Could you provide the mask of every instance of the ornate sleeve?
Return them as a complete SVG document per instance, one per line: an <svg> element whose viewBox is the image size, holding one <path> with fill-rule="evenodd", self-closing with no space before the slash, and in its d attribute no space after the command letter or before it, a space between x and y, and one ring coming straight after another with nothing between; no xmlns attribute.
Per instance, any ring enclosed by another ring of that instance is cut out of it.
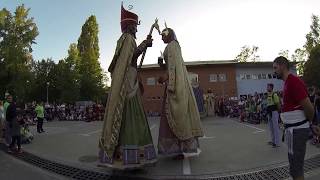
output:
<svg viewBox="0 0 320 180"><path fill-rule="evenodd" d="M117 60L119 56L123 45L125 41L127 36L125 35L127 34L122 34L118 41L117 40L117 44L114 56L110 65L108 69L108 71L112 74L113 71L117 62Z"/></svg>

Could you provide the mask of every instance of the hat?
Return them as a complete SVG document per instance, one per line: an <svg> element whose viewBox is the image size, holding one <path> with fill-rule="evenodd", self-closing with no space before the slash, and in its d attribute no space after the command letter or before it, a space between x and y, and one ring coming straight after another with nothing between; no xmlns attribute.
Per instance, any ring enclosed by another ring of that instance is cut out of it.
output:
<svg viewBox="0 0 320 180"><path fill-rule="evenodd" d="M139 24L138 20L138 16L134 13L131 12L127 10L123 7L123 4L121 4L121 28L122 32L124 31L127 25L137 25Z"/></svg>

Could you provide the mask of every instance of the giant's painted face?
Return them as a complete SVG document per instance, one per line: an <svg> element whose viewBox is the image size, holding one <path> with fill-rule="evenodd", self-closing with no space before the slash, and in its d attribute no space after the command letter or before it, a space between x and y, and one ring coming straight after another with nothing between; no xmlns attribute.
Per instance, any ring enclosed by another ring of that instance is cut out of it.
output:
<svg viewBox="0 0 320 180"><path fill-rule="evenodd" d="M162 32L161 34L162 36L162 40L165 41L163 42L167 44L173 41L177 41L178 42L177 38L173 29L169 28L165 28Z"/></svg>
<svg viewBox="0 0 320 180"><path fill-rule="evenodd" d="M133 35L134 37L135 38L136 38L137 26L136 24L130 24L126 26L125 26L123 31L127 33L129 33Z"/></svg>
<svg viewBox="0 0 320 180"><path fill-rule="evenodd" d="M167 28L163 30L161 34L163 36L168 36L169 34L169 30Z"/></svg>
<svg viewBox="0 0 320 180"><path fill-rule="evenodd" d="M170 41L170 36L169 35L170 33L169 28L168 30L167 28L163 30L161 34L162 35L162 39L164 42L165 43L169 43Z"/></svg>

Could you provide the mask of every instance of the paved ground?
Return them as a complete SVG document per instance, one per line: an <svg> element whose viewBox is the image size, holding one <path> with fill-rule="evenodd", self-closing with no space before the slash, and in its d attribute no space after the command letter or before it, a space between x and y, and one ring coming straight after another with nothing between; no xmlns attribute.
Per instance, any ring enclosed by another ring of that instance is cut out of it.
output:
<svg viewBox="0 0 320 180"><path fill-rule="evenodd" d="M39 179L44 180L64 180L65 178L55 174L51 173L50 173L39 168L33 166L29 164L23 162L9 155L2 151L0 151L0 179L3 180L35 180Z"/></svg>
<svg viewBox="0 0 320 180"><path fill-rule="evenodd" d="M231 119L223 118L207 118L202 121L206 136L200 140L200 143L202 152L199 157L191 158L180 161L175 161L168 158L159 157L158 162L155 167L151 167L142 172L145 175L155 176L168 175L196 175L218 173L223 172L227 174L236 171L282 164L287 164L287 152L284 144L279 148L273 148L267 144L268 138L267 128L266 124L257 125L243 124ZM111 170L97 167L98 138L100 135L102 122L52 122L44 124L44 128L47 132L43 134L35 134L35 138L32 144L24 145L23 148L27 151L42 157L62 163L82 168L108 172ZM155 145L157 144L157 140L159 123L159 119L154 118L150 120L150 126ZM320 148L308 145L306 159L320 153ZM305 177L308 179L319 179L320 172L315 171ZM32 131L35 132L35 127L31 127Z"/></svg>

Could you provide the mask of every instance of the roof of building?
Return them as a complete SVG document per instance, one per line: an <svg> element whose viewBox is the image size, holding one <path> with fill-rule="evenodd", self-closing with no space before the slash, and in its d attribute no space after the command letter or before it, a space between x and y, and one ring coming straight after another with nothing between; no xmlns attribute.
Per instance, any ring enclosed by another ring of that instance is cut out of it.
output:
<svg viewBox="0 0 320 180"><path fill-rule="evenodd" d="M258 65L262 66L267 65L272 65L273 61L265 61L247 62L238 62L234 60L212 60L210 61L186 61L185 64L187 66L194 66L211 65L231 65L231 64L239 66L247 66ZM155 68L159 68L159 65L157 64L147 64L142 66L143 69ZM297 62L290 62L293 64L297 64Z"/></svg>

